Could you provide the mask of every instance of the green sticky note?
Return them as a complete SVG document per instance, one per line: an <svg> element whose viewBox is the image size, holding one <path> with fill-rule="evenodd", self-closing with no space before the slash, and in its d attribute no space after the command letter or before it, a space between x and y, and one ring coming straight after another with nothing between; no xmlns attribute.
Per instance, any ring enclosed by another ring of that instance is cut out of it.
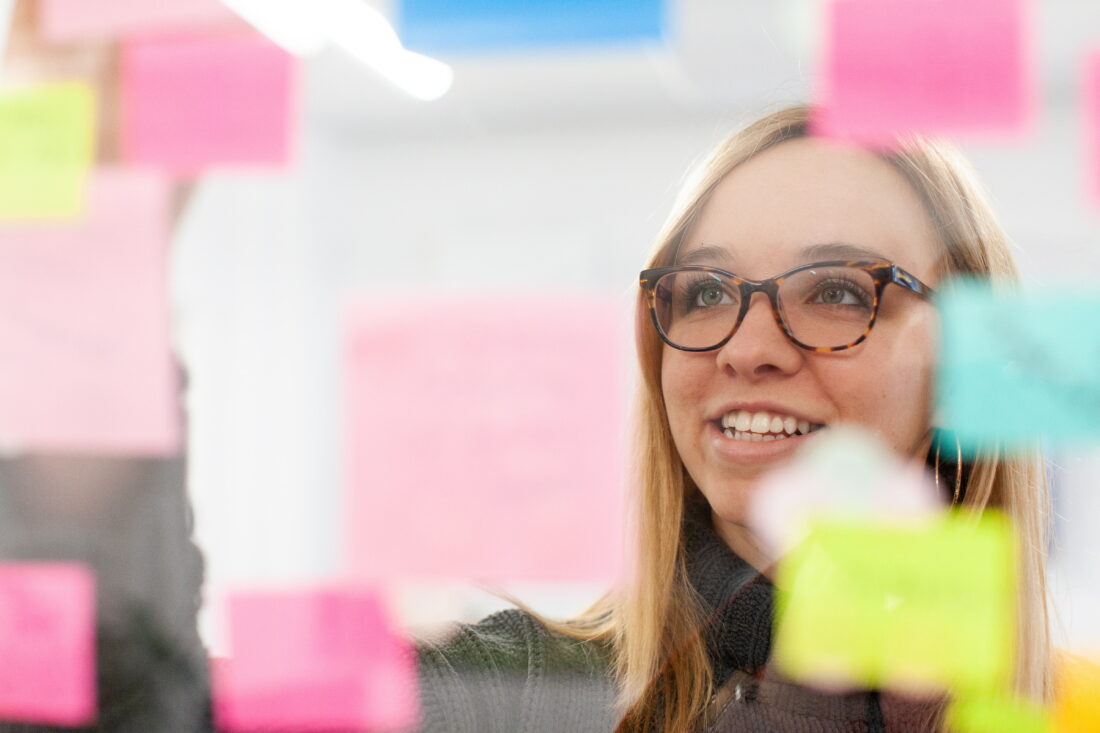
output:
<svg viewBox="0 0 1100 733"><path fill-rule="evenodd" d="M774 658L792 678L813 683L917 689L943 689L983 694L1001 689L1010 682L1015 625L1015 567L1013 538L1005 519L992 513L980 521L953 515L916 524L877 525L840 521L816 522L804 542L780 561L776 578L778 588Z"/></svg>
<svg viewBox="0 0 1100 733"><path fill-rule="evenodd" d="M1076 443L1100 438L1100 342L1100 295L1061 291L991 291L987 285L964 280L944 289L938 300L941 317L941 349L936 401L943 426L956 431L965 450L972 451L985 443L999 442L1009 447L1025 446L1040 439L1063 443Z"/></svg>
<svg viewBox="0 0 1100 733"><path fill-rule="evenodd" d="M85 180L93 159L94 147L94 95L89 85L77 83L57 83L0 94L0 218L64 218L78 216L83 210Z"/></svg>
<svg viewBox="0 0 1100 733"><path fill-rule="evenodd" d="M1050 733L1052 724L1050 713L1042 706L1022 700L999 697L964 699L953 701L947 711L947 722L950 730L954 733Z"/></svg>

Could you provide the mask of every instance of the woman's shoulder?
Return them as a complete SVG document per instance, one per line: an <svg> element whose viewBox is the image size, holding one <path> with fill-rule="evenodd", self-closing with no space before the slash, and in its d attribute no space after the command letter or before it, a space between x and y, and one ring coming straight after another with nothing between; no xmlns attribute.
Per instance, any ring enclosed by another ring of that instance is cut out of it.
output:
<svg viewBox="0 0 1100 733"><path fill-rule="evenodd" d="M418 642L417 649L420 665L444 664L449 668L466 671L496 671L581 672L608 673L610 663L610 654L607 646L599 642L575 637L557 629L552 629L535 616L521 609L507 609L493 614L474 624L463 624L452 628L444 636Z"/></svg>
<svg viewBox="0 0 1100 733"><path fill-rule="evenodd" d="M598 642L576 638L551 628L531 614L516 608L494 614L477 623L457 626L443 638L417 644L423 731L510 733L523 730L599 731L613 729L615 693L608 650Z"/></svg>

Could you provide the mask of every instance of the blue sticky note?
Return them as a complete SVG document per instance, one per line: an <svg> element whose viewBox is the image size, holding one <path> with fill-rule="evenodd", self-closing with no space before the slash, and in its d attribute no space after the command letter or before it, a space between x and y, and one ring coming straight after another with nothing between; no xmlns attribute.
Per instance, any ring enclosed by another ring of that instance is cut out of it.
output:
<svg viewBox="0 0 1100 733"><path fill-rule="evenodd" d="M405 48L430 55L446 55L450 53L520 50L534 48L633 43L657 41L663 37L666 24L666 0L460 0L401 0L398 18L398 32Z"/></svg>
<svg viewBox="0 0 1100 733"><path fill-rule="evenodd" d="M1100 438L1100 306L1100 292L994 290L977 282L963 281L943 289L939 302L941 317L941 345L937 403L943 426L956 431L964 449L971 451L996 441L1009 448L1022 447L1039 440L1065 444L1080 443Z"/></svg>

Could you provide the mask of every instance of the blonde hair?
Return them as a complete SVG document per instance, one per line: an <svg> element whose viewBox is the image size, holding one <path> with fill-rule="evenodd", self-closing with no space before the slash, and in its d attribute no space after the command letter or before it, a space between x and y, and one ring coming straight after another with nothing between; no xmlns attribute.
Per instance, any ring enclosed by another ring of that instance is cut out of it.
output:
<svg viewBox="0 0 1100 733"><path fill-rule="evenodd" d="M698 492L674 448L661 389L662 343L649 321L644 298L638 293L635 328L641 375L636 412L638 570L632 584L621 595L604 598L580 618L554 627L577 638L596 639L612 643L624 714L619 731L681 731L696 728L713 692L713 678L701 632L703 608L686 576L683 522L688 500ZM1045 582L1045 563L1049 498L1044 471L1036 457L1005 456L995 449L984 452L972 462L963 507L975 513L997 506L1012 519L1020 541L1019 596L1015 686L1018 694L1040 701L1048 699L1051 685L1050 641ZM965 160L948 147L913 138L899 150L883 155L910 183L921 198L940 241L940 275L966 274L1013 281L1017 275L1007 242ZM679 245L720 181L737 166L781 142L805 136L810 109L799 105L775 112L731 135L716 148L682 192L657 241L647 268L672 264Z"/></svg>

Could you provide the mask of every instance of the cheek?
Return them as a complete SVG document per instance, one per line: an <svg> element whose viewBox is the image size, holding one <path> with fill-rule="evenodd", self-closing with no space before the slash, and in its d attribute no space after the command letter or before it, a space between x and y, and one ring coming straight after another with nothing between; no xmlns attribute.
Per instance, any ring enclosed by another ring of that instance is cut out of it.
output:
<svg viewBox="0 0 1100 733"><path fill-rule="evenodd" d="M666 347L662 365L661 385L667 414L674 440L681 447L682 434L689 424L695 420L702 401L706 376L703 360L694 355Z"/></svg>

